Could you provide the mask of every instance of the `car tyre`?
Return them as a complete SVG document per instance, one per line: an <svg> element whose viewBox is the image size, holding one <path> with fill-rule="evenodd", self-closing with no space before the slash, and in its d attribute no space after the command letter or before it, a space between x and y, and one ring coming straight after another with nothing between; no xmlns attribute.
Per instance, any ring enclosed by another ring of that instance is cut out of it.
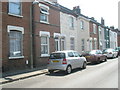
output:
<svg viewBox="0 0 120 90"><path fill-rule="evenodd" d="M72 71L72 67L69 65L66 69L66 74L70 74Z"/></svg>
<svg viewBox="0 0 120 90"><path fill-rule="evenodd" d="M98 58L97 63L98 65L100 62L100 58Z"/></svg>
<svg viewBox="0 0 120 90"><path fill-rule="evenodd" d="M106 62L107 60L107 56L104 61Z"/></svg>
<svg viewBox="0 0 120 90"><path fill-rule="evenodd" d="M85 62L84 61L82 68L82 69L86 69L86 67L87 63Z"/></svg>

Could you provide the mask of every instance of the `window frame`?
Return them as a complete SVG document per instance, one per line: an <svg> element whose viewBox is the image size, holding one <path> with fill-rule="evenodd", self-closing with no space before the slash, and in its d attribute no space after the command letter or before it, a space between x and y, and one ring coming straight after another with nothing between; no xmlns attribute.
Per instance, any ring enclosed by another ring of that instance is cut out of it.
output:
<svg viewBox="0 0 120 90"><path fill-rule="evenodd" d="M47 38L47 44L42 44L42 42L41 43L40 47L41 45L41 52L40 50L41 54L40 52L41 56L41 57L48 56L49 56L49 37L46 35L42 35L41 38L41 42L42 40L42 36L43 37ZM43 55L42 50L42 46L47 46L47 53L48 51L47 55L45 52Z"/></svg>
<svg viewBox="0 0 120 90"><path fill-rule="evenodd" d="M75 50L75 38L73 37L71 37L70 40L70 50ZM72 45L71 40L73 40L74 42ZM73 47L73 48L72 49L72 47Z"/></svg>
<svg viewBox="0 0 120 90"><path fill-rule="evenodd" d="M8 5L8 15L19 17L23 17L22 14L22 5L23 7L21 0L20 0L19 4L20 2L20 14L11 13L10 10L10 3L14 3L15 4L17 2L10 2L10 0L9 0Z"/></svg>
<svg viewBox="0 0 120 90"><path fill-rule="evenodd" d="M60 51L60 41L58 37L56 40L55 38L55 51L56 51ZM57 41L57 46L59 47L56 47L56 43ZM56 49L57 49L58 50L56 50Z"/></svg>
<svg viewBox="0 0 120 90"><path fill-rule="evenodd" d="M49 24L49 7L43 4L39 4L40 10L40 22L43 23ZM46 20L48 21L42 20L41 19L41 15L45 16L43 17L47 17ZM44 11L44 9L48 12L42 11L42 8Z"/></svg>
<svg viewBox="0 0 120 90"><path fill-rule="evenodd" d="M65 50L65 38L62 38L61 41L61 50ZM64 41L64 46L63 44Z"/></svg>
<svg viewBox="0 0 120 90"><path fill-rule="evenodd" d="M83 31L84 29L84 21L82 19L80 22L80 27Z"/></svg>
<svg viewBox="0 0 120 90"><path fill-rule="evenodd" d="M70 16L69 19L69 25L70 29L74 29L74 17Z"/></svg>
<svg viewBox="0 0 120 90"><path fill-rule="evenodd" d="M10 42L9 45L9 59L13 59L24 58L23 53L24 55L23 46L23 41L24 35L23 37L24 33L24 28L23 27L13 26L9 25L7 26L8 34L9 36L10 34L10 31L17 31L22 33L22 37L21 46L21 53L22 51L21 56L15 57L10 56ZM9 37L9 42L10 40L10 36Z"/></svg>
<svg viewBox="0 0 120 90"><path fill-rule="evenodd" d="M40 40L40 56L43 57L49 57L50 55L50 47L49 49L50 45L50 32L42 31L39 32ZM48 47L48 54L42 54L41 51L41 39L42 35L43 37L47 37Z"/></svg>
<svg viewBox="0 0 120 90"><path fill-rule="evenodd" d="M85 39L83 39L81 40L82 46L81 47L82 51L85 51Z"/></svg>
<svg viewBox="0 0 120 90"><path fill-rule="evenodd" d="M96 24L93 24L93 33L96 34L97 32L97 28Z"/></svg>

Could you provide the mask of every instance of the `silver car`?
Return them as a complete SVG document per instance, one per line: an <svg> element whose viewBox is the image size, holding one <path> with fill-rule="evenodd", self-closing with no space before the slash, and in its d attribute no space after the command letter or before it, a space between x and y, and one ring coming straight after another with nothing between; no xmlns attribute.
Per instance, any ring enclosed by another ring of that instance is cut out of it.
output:
<svg viewBox="0 0 120 90"><path fill-rule="evenodd" d="M110 49L112 48L103 50L103 54L107 56L107 58L113 58L117 57L118 52L116 51L114 50L116 49Z"/></svg>
<svg viewBox="0 0 120 90"><path fill-rule="evenodd" d="M61 51L53 52L50 56L49 60L48 61L48 70L51 74L54 70L62 70L66 72L68 74L72 72L72 69L78 68L82 68L85 69L86 67L86 59L87 58L83 57L75 51L69 50L70 51L66 50L68 51Z"/></svg>

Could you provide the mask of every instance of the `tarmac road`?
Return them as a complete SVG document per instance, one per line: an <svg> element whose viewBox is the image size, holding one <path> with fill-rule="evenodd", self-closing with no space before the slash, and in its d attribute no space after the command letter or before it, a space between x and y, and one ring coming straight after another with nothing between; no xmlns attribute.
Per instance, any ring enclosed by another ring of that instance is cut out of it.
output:
<svg viewBox="0 0 120 90"><path fill-rule="evenodd" d="M116 59L108 59L108 61L107 62L103 62L99 64L88 64L87 68L85 70L79 69L75 69L71 74L67 75L63 74L65 73L61 71L56 72L52 74L45 74L29 78L17 81L11 82L12 83L7 83L2 85L3 88L118 88L118 58L114 58Z"/></svg>

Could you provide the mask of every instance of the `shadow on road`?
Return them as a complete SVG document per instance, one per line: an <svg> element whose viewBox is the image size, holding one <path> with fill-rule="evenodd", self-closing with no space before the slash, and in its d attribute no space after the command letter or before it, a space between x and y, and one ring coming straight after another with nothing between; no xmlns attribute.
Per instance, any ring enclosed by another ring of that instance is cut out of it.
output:
<svg viewBox="0 0 120 90"><path fill-rule="evenodd" d="M66 74L65 71L61 71L57 70L57 71L52 72L54 73L48 73L45 75L50 76L65 76L70 75L70 74ZM76 68L78 69L73 69L71 74L78 72L79 71L81 71L85 69Z"/></svg>
<svg viewBox="0 0 120 90"><path fill-rule="evenodd" d="M102 61L99 63L87 63L88 66L98 65L104 63L106 61Z"/></svg>

